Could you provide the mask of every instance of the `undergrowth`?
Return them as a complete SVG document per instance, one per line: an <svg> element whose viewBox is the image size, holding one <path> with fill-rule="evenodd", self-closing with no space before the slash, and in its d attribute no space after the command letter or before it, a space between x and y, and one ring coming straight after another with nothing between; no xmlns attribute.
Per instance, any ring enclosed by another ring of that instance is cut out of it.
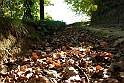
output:
<svg viewBox="0 0 124 83"><path fill-rule="evenodd" d="M23 20L8 18L0 18L0 58L1 60L4 55L8 55L8 53L11 54L11 53L14 48L19 49L21 49L19 48L26 50L24 49L28 48L28 45L36 42L40 42L44 41L43 39L47 37L49 35L53 35L64 30L66 28L66 24L65 22L57 21L43 20L45 21L38 21L26 20L28 19ZM9 44L5 43L8 42L9 42ZM21 45L23 46L20 46Z"/></svg>
<svg viewBox="0 0 124 83"><path fill-rule="evenodd" d="M45 21L41 20L36 22L38 30L40 31L43 36L46 35L44 36L49 35L53 35L55 33L62 31L66 28L66 23L64 22L58 21L44 20Z"/></svg>

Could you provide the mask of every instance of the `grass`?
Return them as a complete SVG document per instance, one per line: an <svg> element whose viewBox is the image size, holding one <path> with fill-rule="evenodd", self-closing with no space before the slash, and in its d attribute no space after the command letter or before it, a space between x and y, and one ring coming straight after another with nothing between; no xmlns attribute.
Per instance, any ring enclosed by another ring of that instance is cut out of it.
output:
<svg viewBox="0 0 124 83"><path fill-rule="evenodd" d="M96 28L94 28L88 27L88 31L89 30L94 33L95 33L101 36L105 36L116 37L124 37L124 31L119 28L101 28L103 27L99 28L94 27Z"/></svg>
<svg viewBox="0 0 124 83"><path fill-rule="evenodd" d="M107 38L107 36L111 38L119 37L123 37L124 39L124 30L123 29L118 27L119 28L115 27L107 27L107 28L95 26L94 27L92 26L88 26L83 23L82 24L80 23L74 23L76 24L72 24L74 25L79 29L88 30L97 35L102 36L106 36Z"/></svg>

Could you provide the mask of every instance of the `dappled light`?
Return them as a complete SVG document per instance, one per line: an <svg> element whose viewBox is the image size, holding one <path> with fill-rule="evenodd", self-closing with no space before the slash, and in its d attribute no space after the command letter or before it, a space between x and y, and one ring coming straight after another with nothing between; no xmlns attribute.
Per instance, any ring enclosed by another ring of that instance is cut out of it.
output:
<svg viewBox="0 0 124 83"><path fill-rule="evenodd" d="M106 1L102 0L59 0L55 1L51 0L8 0L1 0L0 3L1 7L0 12L0 68L0 83L124 83L124 24L123 26L124 20L124 10L123 12L124 5L124 1L114 0L110 0ZM73 17L66 10L69 6L72 11L76 13L79 20L75 21ZM44 11L46 6L53 7L54 11L50 9L55 14L48 12ZM80 19L80 15L82 16Z"/></svg>

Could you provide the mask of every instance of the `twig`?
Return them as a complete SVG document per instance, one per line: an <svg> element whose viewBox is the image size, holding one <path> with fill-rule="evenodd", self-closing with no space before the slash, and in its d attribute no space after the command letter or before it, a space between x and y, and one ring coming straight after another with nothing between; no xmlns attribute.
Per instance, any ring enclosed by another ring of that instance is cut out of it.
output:
<svg viewBox="0 0 124 83"><path fill-rule="evenodd" d="M77 68L84 74L86 78L88 83L90 83L90 81L86 73L77 65L73 64L73 66Z"/></svg>
<svg viewBox="0 0 124 83"><path fill-rule="evenodd" d="M41 71L42 76L43 75L48 79L50 79L48 80L52 83L54 83L51 78L50 78L46 75L42 72L44 71Z"/></svg>

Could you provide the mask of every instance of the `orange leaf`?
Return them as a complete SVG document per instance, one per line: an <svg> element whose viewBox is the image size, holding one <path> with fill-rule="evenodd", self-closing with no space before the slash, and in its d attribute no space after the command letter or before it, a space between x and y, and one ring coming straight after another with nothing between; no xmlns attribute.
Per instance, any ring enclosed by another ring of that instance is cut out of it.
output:
<svg viewBox="0 0 124 83"><path fill-rule="evenodd" d="M55 65L55 62L53 61L50 62Z"/></svg>
<svg viewBox="0 0 124 83"><path fill-rule="evenodd" d="M90 48L88 46L85 51L86 54L89 54L90 52Z"/></svg>
<svg viewBox="0 0 124 83"><path fill-rule="evenodd" d="M111 60L113 57L114 56L110 53L107 53L106 56L107 58L108 56Z"/></svg>
<svg viewBox="0 0 124 83"><path fill-rule="evenodd" d="M97 52L95 51L93 51L93 55L96 56L97 54Z"/></svg>
<svg viewBox="0 0 124 83"><path fill-rule="evenodd" d="M83 69L86 73L87 69L87 68L83 68Z"/></svg>
<svg viewBox="0 0 124 83"><path fill-rule="evenodd" d="M86 42L81 42L80 45L84 45L85 43Z"/></svg>
<svg viewBox="0 0 124 83"><path fill-rule="evenodd" d="M25 71L25 67L24 66L20 66L20 71L26 72Z"/></svg>
<svg viewBox="0 0 124 83"><path fill-rule="evenodd" d="M54 67L59 67L60 66L60 62L58 60L57 62L51 61L52 64L56 66Z"/></svg>
<svg viewBox="0 0 124 83"><path fill-rule="evenodd" d="M55 66L58 67L60 66L60 62L58 60L56 64L55 62Z"/></svg>
<svg viewBox="0 0 124 83"><path fill-rule="evenodd" d="M35 74L39 74L40 73L40 69L37 67L35 70Z"/></svg>
<svg viewBox="0 0 124 83"><path fill-rule="evenodd" d="M100 55L101 57L105 57L106 55L106 53L101 53Z"/></svg>
<svg viewBox="0 0 124 83"><path fill-rule="evenodd" d="M66 46L62 46L62 51L66 51Z"/></svg>
<svg viewBox="0 0 124 83"><path fill-rule="evenodd" d="M97 65L96 68L96 70L99 70L103 68L99 65Z"/></svg>
<svg viewBox="0 0 124 83"><path fill-rule="evenodd" d="M51 60L48 56L46 59L46 60L48 63L52 61Z"/></svg>
<svg viewBox="0 0 124 83"><path fill-rule="evenodd" d="M80 53L80 51L77 51L72 53L75 55L79 55Z"/></svg>
<svg viewBox="0 0 124 83"><path fill-rule="evenodd" d="M35 62L38 58L37 54L36 53L32 53L33 57L33 59Z"/></svg>

